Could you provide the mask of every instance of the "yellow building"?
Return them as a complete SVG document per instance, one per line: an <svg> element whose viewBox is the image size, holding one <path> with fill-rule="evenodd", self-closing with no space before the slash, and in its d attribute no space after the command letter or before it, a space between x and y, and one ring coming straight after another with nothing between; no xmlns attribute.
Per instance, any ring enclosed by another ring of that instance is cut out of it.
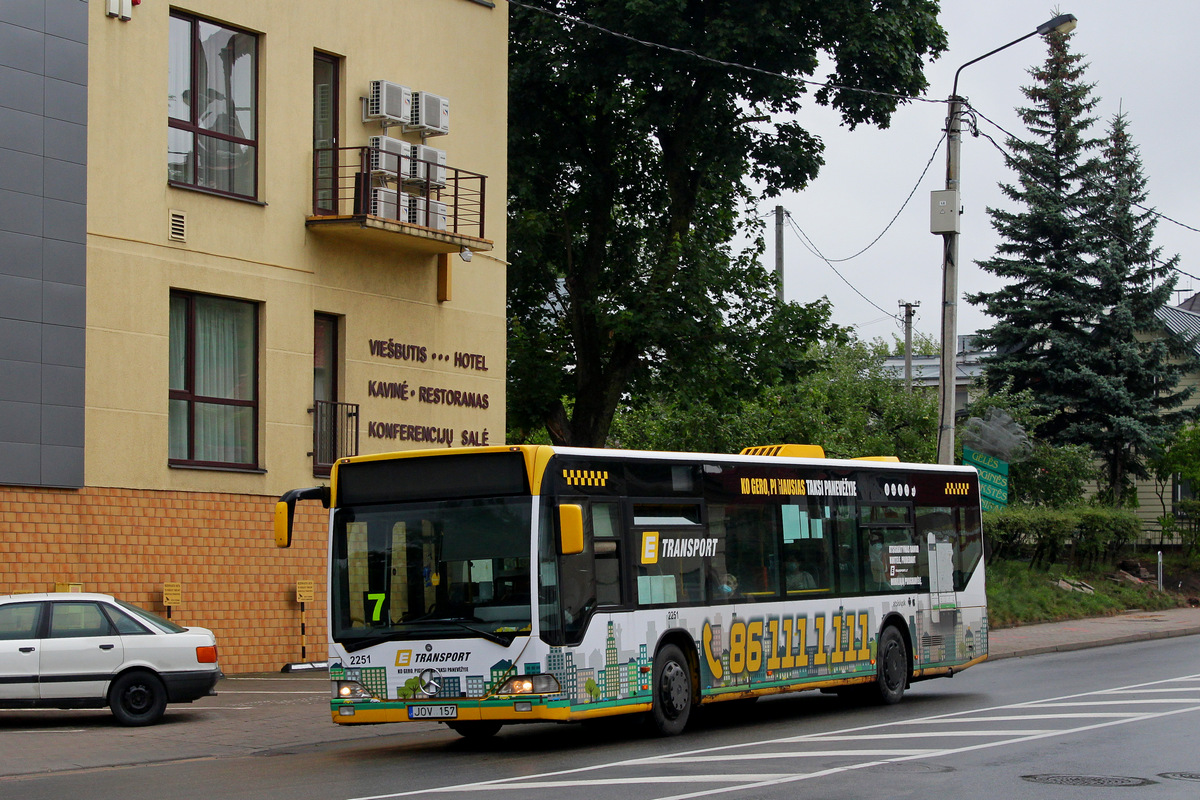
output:
<svg viewBox="0 0 1200 800"><path fill-rule="evenodd" d="M341 455L504 441L507 6L482 0L184 0L174 3L121 0L29 0L0 6L0 443L0 593L51 590L64 583L115 594L165 614L164 586L176 621L214 628L226 672L273 670L303 657L323 658L325 532L318 510L305 510L295 548L277 552L269 530L273 500L283 491L326 481L331 462ZM314 581L316 596L301 609L295 587Z"/></svg>

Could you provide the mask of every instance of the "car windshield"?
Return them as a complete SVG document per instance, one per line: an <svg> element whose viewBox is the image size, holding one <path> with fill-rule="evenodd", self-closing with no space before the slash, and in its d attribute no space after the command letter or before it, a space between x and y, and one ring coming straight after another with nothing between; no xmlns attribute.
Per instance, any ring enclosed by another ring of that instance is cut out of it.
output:
<svg viewBox="0 0 1200 800"><path fill-rule="evenodd" d="M153 613L127 602L120 600L114 600L119 606L139 620L149 625L157 631L169 633L180 633L185 632L186 628L180 626Z"/></svg>
<svg viewBox="0 0 1200 800"><path fill-rule="evenodd" d="M531 498L504 498L410 503L339 509L334 516L331 614L334 639L351 650L388 640L478 637L505 643L531 628L530 545Z"/></svg>

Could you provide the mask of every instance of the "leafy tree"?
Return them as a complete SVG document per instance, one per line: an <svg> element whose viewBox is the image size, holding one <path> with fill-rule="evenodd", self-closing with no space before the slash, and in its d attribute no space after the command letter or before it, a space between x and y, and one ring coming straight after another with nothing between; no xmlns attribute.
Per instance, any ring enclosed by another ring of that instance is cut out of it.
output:
<svg viewBox="0 0 1200 800"><path fill-rule="evenodd" d="M940 342L935 336L922 332L914 331L912 338L912 351L914 355L935 356L940 356ZM890 353L894 356L904 356L905 346L904 337L893 333Z"/></svg>
<svg viewBox="0 0 1200 800"><path fill-rule="evenodd" d="M752 390L774 373L783 379L796 365L773 355L801 351L804 343L834 335L825 306L787 307L775 314L772 277L757 263L755 251L735 256L729 247L743 206L751 200L747 178L768 187L766 195L803 188L822 166L822 142L791 119L809 90L798 80L814 74L824 54L834 70L812 99L838 109L847 125L886 124L902 98L924 91L923 59L945 49L945 33L936 22L937 0L830 0L817 4L788 0L744 4L688 0L545 0L542 11L510 6L509 160L510 284L509 429L520 434L544 426L555 443L603 446L617 406L671 380L704 391L708 403Z"/></svg>
<svg viewBox="0 0 1200 800"><path fill-rule="evenodd" d="M1173 439L1157 451L1149 461L1149 465L1154 475L1156 492L1158 496L1162 513L1159 520L1164 538L1168 538L1177 532L1174 512L1168 508L1166 496L1173 486L1176 476L1196 487L1200 487L1200 426L1193 422L1180 429Z"/></svg>
<svg viewBox="0 0 1200 800"><path fill-rule="evenodd" d="M1009 505L1023 505L1061 509L1081 503L1096 474L1093 454L1089 448L1078 445L1055 445L1031 435L1032 453L1028 458L1009 465ZM1028 432L1038 429L1051 420L1057 411L1045 412L1031 390L1013 391L1010 383L971 401L969 416L983 417L987 410L994 407L1005 411Z"/></svg>
<svg viewBox="0 0 1200 800"><path fill-rule="evenodd" d="M830 457L854 457L868 455L895 455L907 461L932 461L935 456L937 397L933 392L903 393L898 375L882 366L889 347L882 339L870 343L854 340L811 345L806 354L817 367L793 381L766 387L756 396L729 410L701 402L683 402L671 396L658 396L644 405L622 408L613 426L612 438L619 446L635 448L736 453L747 446L783 443L820 444Z"/></svg>

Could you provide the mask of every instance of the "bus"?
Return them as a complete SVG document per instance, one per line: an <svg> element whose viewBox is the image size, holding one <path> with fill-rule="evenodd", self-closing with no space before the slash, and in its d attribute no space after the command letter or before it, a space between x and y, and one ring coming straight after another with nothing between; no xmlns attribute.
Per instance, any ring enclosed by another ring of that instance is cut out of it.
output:
<svg viewBox="0 0 1200 800"><path fill-rule="evenodd" d="M952 675L987 658L988 639L978 475L973 468L898 462L895 458L828 459L817 445L751 447L737 455L648 452L524 445L414 451L343 458L333 466L330 485L289 491L275 506L275 543L290 546L296 501L319 500L328 508L328 653L332 721L345 724L440 720L465 737L490 736L507 723L583 721L623 714L644 714L662 736L681 733L697 706L812 689L895 704L913 682Z"/></svg>

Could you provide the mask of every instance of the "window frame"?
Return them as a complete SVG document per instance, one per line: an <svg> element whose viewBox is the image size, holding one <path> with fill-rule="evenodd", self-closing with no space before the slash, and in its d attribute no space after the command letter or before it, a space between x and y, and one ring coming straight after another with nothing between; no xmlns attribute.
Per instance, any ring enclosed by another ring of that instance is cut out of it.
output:
<svg viewBox="0 0 1200 800"><path fill-rule="evenodd" d="M190 162L190 181L172 180L168 171L168 186L203 192L236 199L254 201L259 201L259 130L261 126L259 108L260 35L252 31L200 16L172 9L170 13L170 19L177 19L189 23L188 54L189 73L188 90L192 98L198 97L199 53L200 48L199 27L201 22L253 38L255 43L252 72L253 116L254 128L249 137L241 137L202 127L198 119L198 103L188 103L189 120L185 121L176 118L168 112L168 133L173 129L189 133L193 138L193 156ZM248 146L253 149L252 172L252 193L246 194L205 186L199 182L197 161L194 156L198 139L202 136L217 139L231 144Z"/></svg>
<svg viewBox="0 0 1200 800"><path fill-rule="evenodd" d="M168 466L206 468L239 471L259 471L260 448L259 443L261 401L260 352L259 354L261 316L259 303L243 299L172 289L170 299L181 298L186 302L184 329L184 372L182 389L169 388L169 401L177 400L187 402L186 439L187 458L171 458L170 453L170 429L168 432ZM195 302L197 298L211 298L249 305L253 310L252 337L251 350L253 354L253 397L249 400L215 397L196 393L197 376L196 367L196 323ZM196 407L198 403L250 408L252 416L251 433L251 462L207 461L196 459ZM168 429L170 428L170 413L168 409Z"/></svg>

